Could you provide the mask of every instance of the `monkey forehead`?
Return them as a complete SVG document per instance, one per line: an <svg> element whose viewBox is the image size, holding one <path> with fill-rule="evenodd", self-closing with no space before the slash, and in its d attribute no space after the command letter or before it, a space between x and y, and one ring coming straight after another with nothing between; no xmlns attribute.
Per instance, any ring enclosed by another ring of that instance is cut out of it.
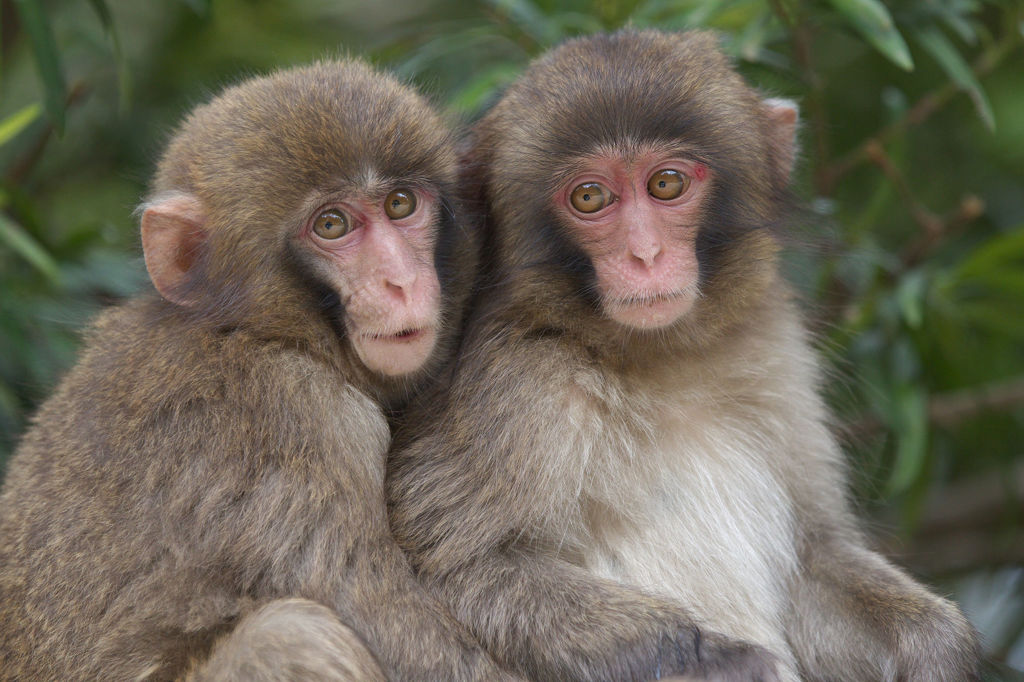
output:
<svg viewBox="0 0 1024 682"><path fill-rule="evenodd" d="M456 162L449 131L425 99L392 77L356 60L322 62L253 79L229 88L205 106L199 107L183 124L160 164L153 192L179 191L196 195L215 212L217 204L236 198L273 196L277 205L290 205L312 188L364 183L368 168L382 178L413 178L436 185L454 182Z"/></svg>
<svg viewBox="0 0 1024 682"><path fill-rule="evenodd" d="M675 33L627 30L569 41L536 61L507 93L485 121L495 140L496 154L510 162L501 167L530 169L532 177L545 173L556 174L566 158L592 154L619 145L680 145L714 164L735 164L734 174L749 174L750 160L762 158L765 147L761 122L757 116L758 96L732 69L712 34L704 32Z"/></svg>

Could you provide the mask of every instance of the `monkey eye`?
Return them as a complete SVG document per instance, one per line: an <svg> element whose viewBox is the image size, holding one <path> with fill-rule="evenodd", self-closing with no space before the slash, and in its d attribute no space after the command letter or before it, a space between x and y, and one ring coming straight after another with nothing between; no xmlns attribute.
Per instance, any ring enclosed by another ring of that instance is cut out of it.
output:
<svg viewBox="0 0 1024 682"><path fill-rule="evenodd" d="M344 236L350 232L352 228L349 216L341 210L336 208L322 210L313 223L312 228L316 235L327 240L334 240Z"/></svg>
<svg viewBox="0 0 1024 682"><path fill-rule="evenodd" d="M669 200L677 198L687 190L690 184L690 178L676 170L670 169L663 169L653 174L649 180L647 186L650 195L660 200Z"/></svg>
<svg viewBox="0 0 1024 682"><path fill-rule="evenodd" d="M601 210L610 203L612 199L611 192L601 184L594 182L589 182L578 185L572 192L570 196L570 200L573 206L577 211L587 214L594 213Z"/></svg>
<svg viewBox="0 0 1024 682"><path fill-rule="evenodd" d="M396 220L407 217L413 213L416 209L417 204L415 195L412 191L403 189L397 189L388 194L385 200L384 206L386 214L392 219Z"/></svg>

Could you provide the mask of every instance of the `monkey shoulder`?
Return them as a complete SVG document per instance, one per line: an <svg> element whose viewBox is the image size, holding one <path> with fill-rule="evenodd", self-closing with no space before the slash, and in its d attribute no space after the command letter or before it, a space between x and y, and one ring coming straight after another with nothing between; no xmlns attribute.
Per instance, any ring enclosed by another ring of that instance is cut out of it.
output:
<svg viewBox="0 0 1024 682"><path fill-rule="evenodd" d="M36 425L26 436L19 456L24 459L59 461L69 475L147 471L152 478L177 475L183 462L220 462L257 470L270 465L321 466L349 453L379 470L389 441L388 425L379 404L327 361L285 340L266 340L243 328L224 328L191 323L186 313L160 302L143 298L101 313L87 334L83 355L36 417Z"/></svg>

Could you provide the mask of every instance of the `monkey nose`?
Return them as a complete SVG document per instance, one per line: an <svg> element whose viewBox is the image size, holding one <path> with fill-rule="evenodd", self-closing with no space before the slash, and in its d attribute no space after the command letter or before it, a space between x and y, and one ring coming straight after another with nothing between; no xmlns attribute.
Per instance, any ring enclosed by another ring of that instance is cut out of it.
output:
<svg viewBox="0 0 1024 682"><path fill-rule="evenodd" d="M392 297L403 301L408 302L410 298L412 289L416 279L415 272L409 271L403 272L395 272L385 275L384 280L384 290Z"/></svg>
<svg viewBox="0 0 1024 682"><path fill-rule="evenodd" d="M659 256L662 251L662 245L658 242L651 242L644 245L632 244L630 250L631 255L635 261L649 269L654 267Z"/></svg>

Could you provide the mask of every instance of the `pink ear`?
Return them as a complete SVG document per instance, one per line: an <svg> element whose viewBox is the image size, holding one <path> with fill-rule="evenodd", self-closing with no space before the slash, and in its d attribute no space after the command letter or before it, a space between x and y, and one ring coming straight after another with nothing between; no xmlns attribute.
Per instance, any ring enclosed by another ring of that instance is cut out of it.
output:
<svg viewBox="0 0 1024 682"><path fill-rule="evenodd" d="M762 104L763 109L767 116L769 123L768 133L777 171L783 184L787 184L793 167L797 151L796 136L798 120L798 109L796 104L790 100L780 99L767 99Z"/></svg>
<svg viewBox="0 0 1024 682"><path fill-rule="evenodd" d="M204 230L205 214L199 200L190 195L176 195L147 206L141 219L141 236L147 270L156 289L167 300L180 305L189 305L193 302L182 292L182 287L195 260L206 235Z"/></svg>

